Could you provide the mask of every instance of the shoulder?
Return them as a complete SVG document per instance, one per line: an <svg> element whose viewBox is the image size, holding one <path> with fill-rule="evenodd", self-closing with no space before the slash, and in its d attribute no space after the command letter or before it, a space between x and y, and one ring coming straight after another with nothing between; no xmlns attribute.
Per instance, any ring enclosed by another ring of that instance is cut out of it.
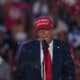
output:
<svg viewBox="0 0 80 80"><path fill-rule="evenodd" d="M70 43L59 40L55 39L54 41L57 46L61 46L63 48L69 48L69 44Z"/></svg>
<svg viewBox="0 0 80 80"><path fill-rule="evenodd" d="M27 40L23 42L18 46L22 47L26 47L34 45L38 43L39 43L39 41L35 39L36 40Z"/></svg>
<svg viewBox="0 0 80 80"><path fill-rule="evenodd" d="M39 45L39 41L37 40L27 40L23 42L19 45L18 52L19 54L23 49L27 50L28 48L28 50L33 48L35 46Z"/></svg>
<svg viewBox="0 0 80 80"><path fill-rule="evenodd" d="M21 43L19 46L18 51L17 51L17 58L21 57L21 56L24 56L25 57L25 55L28 55L28 53L31 53L32 50L35 49L35 47L37 47L39 45L39 41L38 40L28 40ZM26 53L27 53L27 54Z"/></svg>
<svg viewBox="0 0 80 80"><path fill-rule="evenodd" d="M55 40L55 43L56 47L60 47L57 49L60 50L62 55L64 54L64 56L71 56L71 51L70 46L68 42L61 41L59 40Z"/></svg>

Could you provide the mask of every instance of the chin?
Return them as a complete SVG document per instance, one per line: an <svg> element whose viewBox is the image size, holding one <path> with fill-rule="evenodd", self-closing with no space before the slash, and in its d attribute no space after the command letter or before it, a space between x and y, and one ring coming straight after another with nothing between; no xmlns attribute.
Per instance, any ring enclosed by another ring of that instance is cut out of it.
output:
<svg viewBox="0 0 80 80"><path fill-rule="evenodd" d="M48 43L50 43L52 41L50 40L44 40Z"/></svg>
<svg viewBox="0 0 80 80"><path fill-rule="evenodd" d="M42 40L40 41L44 40L48 43L49 43L53 40L51 40L47 38L42 39L44 38L39 39Z"/></svg>

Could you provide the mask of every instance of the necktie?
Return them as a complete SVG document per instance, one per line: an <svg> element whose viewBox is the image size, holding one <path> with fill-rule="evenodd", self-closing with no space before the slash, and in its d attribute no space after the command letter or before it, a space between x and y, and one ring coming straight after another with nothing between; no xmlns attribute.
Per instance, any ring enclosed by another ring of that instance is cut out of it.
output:
<svg viewBox="0 0 80 80"><path fill-rule="evenodd" d="M45 50L44 61L45 68L46 80L53 80L52 77L52 73L53 69L52 71L52 65L50 53L48 49L48 46Z"/></svg>

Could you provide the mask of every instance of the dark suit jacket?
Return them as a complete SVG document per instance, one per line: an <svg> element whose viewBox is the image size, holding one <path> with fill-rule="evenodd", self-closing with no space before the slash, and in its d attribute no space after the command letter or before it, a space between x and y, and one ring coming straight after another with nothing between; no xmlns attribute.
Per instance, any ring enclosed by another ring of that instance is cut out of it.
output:
<svg viewBox="0 0 80 80"><path fill-rule="evenodd" d="M42 80L41 77L41 70L40 55L40 42L38 40L34 40L29 42L23 44L23 45L20 51L18 52L20 52L19 55L20 53L19 57L19 61L17 66L16 79L19 80ZM58 40L54 40L53 43L53 80L75 80L74 73L74 67L73 62L72 60L70 51L69 46L67 43L62 42Z"/></svg>

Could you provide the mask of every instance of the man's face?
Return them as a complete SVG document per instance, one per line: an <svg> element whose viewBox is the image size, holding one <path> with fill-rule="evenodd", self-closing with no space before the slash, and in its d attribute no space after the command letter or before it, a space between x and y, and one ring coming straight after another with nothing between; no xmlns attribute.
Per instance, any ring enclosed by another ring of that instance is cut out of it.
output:
<svg viewBox="0 0 80 80"><path fill-rule="evenodd" d="M53 38L53 30L51 29L45 30L47 29L40 29L38 32L38 37L42 42L42 40L46 40L47 43L50 43Z"/></svg>

